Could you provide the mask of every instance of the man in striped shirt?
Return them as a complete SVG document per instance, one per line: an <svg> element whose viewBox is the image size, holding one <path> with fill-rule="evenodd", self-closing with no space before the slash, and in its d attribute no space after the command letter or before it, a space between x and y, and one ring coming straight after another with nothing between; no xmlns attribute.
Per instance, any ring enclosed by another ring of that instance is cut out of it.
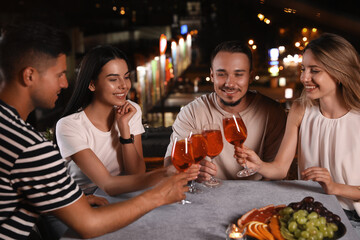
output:
<svg viewBox="0 0 360 240"><path fill-rule="evenodd" d="M184 192L189 188L184 187L188 180L195 178L183 173L171 177L146 192L128 201L104 206L97 208L92 208L79 188L67 174L64 162L55 146L41 135L29 124L25 122L30 112L37 107L46 108L53 108L62 88L66 88L68 84L66 77L66 54L70 46L68 37L62 32L45 25L29 23L11 27L7 29L0 43L0 67L2 74L0 94L0 239L27 239L40 213L52 213L85 238L98 236L115 230L127 225L151 210L159 206L179 201L185 198Z"/></svg>

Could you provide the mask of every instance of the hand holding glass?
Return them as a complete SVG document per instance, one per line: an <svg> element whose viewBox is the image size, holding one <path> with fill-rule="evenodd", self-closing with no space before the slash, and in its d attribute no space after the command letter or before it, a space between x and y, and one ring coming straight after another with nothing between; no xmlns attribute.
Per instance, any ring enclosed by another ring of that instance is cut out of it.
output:
<svg viewBox="0 0 360 240"><path fill-rule="evenodd" d="M205 138L202 134L201 130L195 129L193 129L190 134L189 139L193 149L194 160L196 164L198 163L205 158L207 154L208 148L207 142ZM189 192L192 193L200 193L202 192L200 188L196 188L194 179L193 181L192 179L190 186L190 188Z"/></svg>
<svg viewBox="0 0 360 240"><path fill-rule="evenodd" d="M211 157L211 162L213 162L213 159L220 154L223 148L222 134L221 133L220 126L217 124L208 124L204 126L203 131L203 135L207 141L208 145L207 156ZM220 185L221 181L217 179L214 178L214 176L211 176L210 180L203 183L207 186L210 187L216 187Z"/></svg>
<svg viewBox="0 0 360 240"><path fill-rule="evenodd" d="M239 146L242 147L247 137L247 130L245 125L240 115L238 114L226 114L223 118L224 135L227 141L231 144L235 146ZM245 177L253 175L256 172L251 169L247 168L246 162L245 161L244 169L239 171L237 174L238 177Z"/></svg>
<svg viewBox="0 0 360 240"><path fill-rule="evenodd" d="M183 172L189 168L194 162L194 158L193 153L192 146L188 139L188 138L177 140L177 138L175 138L171 156L172 163L178 171ZM183 199L181 202L183 204L188 203L192 203Z"/></svg>

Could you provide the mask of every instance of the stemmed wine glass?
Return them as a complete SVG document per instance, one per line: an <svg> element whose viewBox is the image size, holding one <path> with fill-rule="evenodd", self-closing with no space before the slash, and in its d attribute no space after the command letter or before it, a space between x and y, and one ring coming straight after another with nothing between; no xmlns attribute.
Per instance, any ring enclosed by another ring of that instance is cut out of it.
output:
<svg viewBox="0 0 360 240"><path fill-rule="evenodd" d="M203 127L203 135L207 141L208 145L207 156L211 157L211 162L213 162L213 159L220 154L223 148L222 134L221 133L220 126L217 124L208 124ZM221 183L221 181L213 176L211 176L210 180L203 183L207 186L210 187L218 187Z"/></svg>
<svg viewBox="0 0 360 240"><path fill-rule="evenodd" d="M190 143L191 143L193 150L194 159L195 163L199 163L201 160L205 158L207 154L208 148L207 142L204 136L202 135L202 131L198 129L194 129L190 132L189 139ZM201 189L196 187L194 182L196 181L192 180L190 185L190 189L189 192L192 193L202 193Z"/></svg>
<svg viewBox="0 0 360 240"><path fill-rule="evenodd" d="M174 144L172 150L171 157L172 163L178 171L183 172L189 168L194 162L194 158L193 153L192 146L188 138L178 140L176 136L174 142ZM182 204L191 203L191 202L186 200L182 200L180 203Z"/></svg>
<svg viewBox="0 0 360 240"><path fill-rule="evenodd" d="M244 143L247 137L247 130L245 125L240 115L241 114L225 114L223 117L224 136L229 143L235 146L238 146L243 147L243 143ZM245 169L240 170L237 174L238 177L245 177L253 175L256 172L251 169L247 168L246 162L245 161L244 168Z"/></svg>

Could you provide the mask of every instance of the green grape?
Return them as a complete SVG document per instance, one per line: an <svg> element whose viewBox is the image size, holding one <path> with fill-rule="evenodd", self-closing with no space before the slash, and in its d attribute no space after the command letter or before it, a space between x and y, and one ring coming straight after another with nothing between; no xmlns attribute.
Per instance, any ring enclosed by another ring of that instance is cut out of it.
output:
<svg viewBox="0 0 360 240"><path fill-rule="evenodd" d="M335 223L327 222L326 217L321 216L315 211L309 212L303 208L295 211L292 207L287 207L279 211L280 217L280 226L283 227L286 232L291 235L294 240L322 240L326 238L330 239L334 237L334 232L338 231L338 227Z"/></svg>
<svg viewBox="0 0 360 240"><path fill-rule="evenodd" d="M288 219L287 223L289 224L291 222L295 221L293 217L294 216L289 215L292 216Z"/></svg>
<svg viewBox="0 0 360 240"><path fill-rule="evenodd" d="M320 226L320 219L315 219L314 223L315 221L315 226L318 226L316 227Z"/></svg>
<svg viewBox="0 0 360 240"><path fill-rule="evenodd" d="M279 212L279 214L281 217L287 214L284 213L284 209L281 209Z"/></svg>
<svg viewBox="0 0 360 240"><path fill-rule="evenodd" d="M291 221L288 226L288 230L291 232L295 232L295 231L297 228L297 223L295 221Z"/></svg>
<svg viewBox="0 0 360 240"><path fill-rule="evenodd" d="M320 240L322 240L324 237L324 235L320 230L317 234L317 238Z"/></svg>
<svg viewBox="0 0 360 240"><path fill-rule="evenodd" d="M305 216L305 218L308 214L309 213L305 210L299 210L299 215L301 216Z"/></svg>
<svg viewBox="0 0 360 240"><path fill-rule="evenodd" d="M310 237L310 235L308 231L302 231L301 233L301 237L308 238Z"/></svg>
<svg viewBox="0 0 360 240"><path fill-rule="evenodd" d="M310 227L312 228L308 228L307 230L309 233L309 234L313 236L317 234L318 230L316 227Z"/></svg>
<svg viewBox="0 0 360 240"><path fill-rule="evenodd" d="M312 221L308 221L307 223L306 221L306 227L309 228L316 226L314 225L316 224Z"/></svg>
<svg viewBox="0 0 360 240"><path fill-rule="evenodd" d="M305 224L307 222L307 218L303 216L299 217L296 219L296 220L298 224Z"/></svg>
<svg viewBox="0 0 360 240"><path fill-rule="evenodd" d="M327 224L328 228L331 228L334 232L338 231L338 226L334 223L331 223Z"/></svg>
<svg viewBox="0 0 360 240"><path fill-rule="evenodd" d="M311 227L314 228L318 229L316 226L316 220L318 219L312 219L307 221L309 222L307 223L310 223Z"/></svg>
<svg viewBox="0 0 360 240"><path fill-rule="evenodd" d="M296 229L294 232L294 236L297 238L299 238L301 235L301 230L300 229Z"/></svg>
<svg viewBox="0 0 360 240"><path fill-rule="evenodd" d="M323 233L324 237L324 238L329 236L329 232L327 228L326 229L325 231L320 231Z"/></svg>
<svg viewBox="0 0 360 240"><path fill-rule="evenodd" d="M293 213L295 211L290 207L284 207L286 208L282 209L285 215L289 215Z"/></svg>
<svg viewBox="0 0 360 240"><path fill-rule="evenodd" d="M334 236L334 231L330 228L328 228L328 238L333 238Z"/></svg>
<svg viewBox="0 0 360 240"><path fill-rule="evenodd" d="M324 217L320 217L319 219L320 225L319 226L327 224L326 223L326 218Z"/></svg>
<svg viewBox="0 0 360 240"><path fill-rule="evenodd" d="M283 219L286 224L291 217L291 215L284 215L282 219Z"/></svg>
<svg viewBox="0 0 360 240"><path fill-rule="evenodd" d="M319 229L325 236L325 232L327 232L328 228L327 229L326 225L321 225L320 224Z"/></svg>
<svg viewBox="0 0 360 240"><path fill-rule="evenodd" d="M306 217L309 219L317 219L318 217L318 213L314 212L312 212Z"/></svg>

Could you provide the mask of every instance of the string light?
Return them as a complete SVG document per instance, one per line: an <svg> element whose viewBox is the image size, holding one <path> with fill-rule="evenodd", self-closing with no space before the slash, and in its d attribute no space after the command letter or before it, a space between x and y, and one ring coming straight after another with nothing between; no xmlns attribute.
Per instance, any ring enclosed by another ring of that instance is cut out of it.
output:
<svg viewBox="0 0 360 240"><path fill-rule="evenodd" d="M121 15L125 15L125 8L123 7L121 7L120 12Z"/></svg>

